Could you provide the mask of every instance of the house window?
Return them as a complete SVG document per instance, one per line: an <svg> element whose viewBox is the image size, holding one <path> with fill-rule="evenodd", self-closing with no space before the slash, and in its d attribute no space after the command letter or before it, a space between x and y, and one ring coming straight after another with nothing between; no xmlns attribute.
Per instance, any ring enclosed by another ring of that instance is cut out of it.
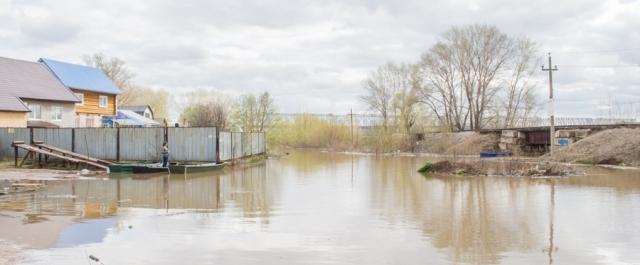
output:
<svg viewBox="0 0 640 265"><path fill-rule="evenodd" d="M108 96L99 96L99 107L103 108L107 108L108 102Z"/></svg>
<svg viewBox="0 0 640 265"><path fill-rule="evenodd" d="M62 120L62 116L63 108L60 106L52 106L51 109L51 119L55 121L60 121Z"/></svg>
<svg viewBox="0 0 640 265"><path fill-rule="evenodd" d="M77 106L83 106L84 104L84 94L82 93L75 93L75 94L78 99L80 99L81 102L80 103L76 103Z"/></svg>
<svg viewBox="0 0 640 265"><path fill-rule="evenodd" d="M41 106L37 104L28 104L28 108L29 108L31 112L29 112L28 118L31 119L41 119Z"/></svg>
<svg viewBox="0 0 640 265"><path fill-rule="evenodd" d="M145 118L149 118L150 119L151 118L151 114L147 112L145 112L144 115Z"/></svg>

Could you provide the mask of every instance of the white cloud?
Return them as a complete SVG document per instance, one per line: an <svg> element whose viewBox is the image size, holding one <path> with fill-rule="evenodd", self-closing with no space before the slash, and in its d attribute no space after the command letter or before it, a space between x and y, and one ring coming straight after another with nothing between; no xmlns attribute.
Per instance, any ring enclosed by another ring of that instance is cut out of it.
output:
<svg viewBox="0 0 640 265"><path fill-rule="evenodd" d="M149 86L163 87L177 94L198 88L214 88L234 94L270 90L284 112L303 111L347 113L351 107L358 111L365 110L358 101L362 80L368 72L387 61L414 61L437 40L439 35L450 27L474 23L494 24L510 35L529 37L539 43L541 57L549 50L561 71L556 72L557 110L560 115L593 115L601 104L602 93L609 93L619 99L639 101L640 68L590 68L585 66L640 64L640 18L640 2L611 0L537 1L511 0L401 1L364 0L350 1L248 1L138 1L120 0L106 1L0 0L0 56L33 60L44 57L80 62L80 55L99 52L124 59L136 73L136 82ZM540 82L540 99L546 96L546 82ZM543 81L547 77L540 71L539 79Z"/></svg>

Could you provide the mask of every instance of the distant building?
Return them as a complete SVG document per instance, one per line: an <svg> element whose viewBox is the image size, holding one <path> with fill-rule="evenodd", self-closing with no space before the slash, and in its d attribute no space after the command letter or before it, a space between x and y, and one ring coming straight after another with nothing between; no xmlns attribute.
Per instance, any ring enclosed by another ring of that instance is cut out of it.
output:
<svg viewBox="0 0 640 265"><path fill-rule="evenodd" d="M39 61L44 65L68 88L81 100L75 107L75 127L98 127L102 126L102 118L106 116L115 116L117 113L117 96L122 93L119 88L114 85L112 81L102 70L92 67L74 64L48 59L41 58Z"/></svg>
<svg viewBox="0 0 640 265"><path fill-rule="evenodd" d="M151 119L141 115L131 110L123 109L118 109L116 117L106 117L103 119L103 123L108 126L113 127L161 127L161 124Z"/></svg>
<svg viewBox="0 0 640 265"><path fill-rule="evenodd" d="M120 106L119 109L122 110L127 110L132 111L148 119L154 120L154 116L152 108L148 105L138 105L136 106Z"/></svg>
<svg viewBox="0 0 640 265"><path fill-rule="evenodd" d="M73 127L75 117L74 104L81 101L55 77L44 65L39 63L0 57L0 127Z"/></svg>
<svg viewBox="0 0 640 265"><path fill-rule="evenodd" d="M17 97L9 95L0 95L0 127L27 127L27 117L29 110L25 103Z"/></svg>

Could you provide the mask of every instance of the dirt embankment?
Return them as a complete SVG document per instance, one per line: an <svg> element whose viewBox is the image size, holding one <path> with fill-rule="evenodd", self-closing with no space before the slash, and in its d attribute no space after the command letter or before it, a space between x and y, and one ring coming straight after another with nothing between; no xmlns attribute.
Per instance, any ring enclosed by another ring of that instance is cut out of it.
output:
<svg viewBox="0 0 640 265"><path fill-rule="evenodd" d="M553 154L547 154L541 158L553 161L592 164L627 165L628 166L640 166L640 129L619 128L621 129L612 129L599 132L585 138L567 147L556 150Z"/></svg>
<svg viewBox="0 0 640 265"><path fill-rule="evenodd" d="M496 134L482 134L474 132L460 132L456 133L439 133L425 134L424 139L419 142L417 152L438 154L461 155L478 155L481 151L494 150L498 149L499 136Z"/></svg>

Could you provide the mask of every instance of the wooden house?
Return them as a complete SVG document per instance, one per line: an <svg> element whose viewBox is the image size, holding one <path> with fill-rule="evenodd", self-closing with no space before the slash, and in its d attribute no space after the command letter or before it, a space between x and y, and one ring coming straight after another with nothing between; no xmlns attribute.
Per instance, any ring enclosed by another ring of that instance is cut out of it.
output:
<svg viewBox="0 0 640 265"><path fill-rule="evenodd" d="M21 60L0 57L0 127L73 127L75 117L74 108L79 99L68 89L43 65L39 63Z"/></svg>
<svg viewBox="0 0 640 265"><path fill-rule="evenodd" d="M44 65L68 88L81 100L75 105L75 127L98 127L102 126L103 117L114 117L117 113L117 98L121 91L102 70L92 67L41 58L39 61Z"/></svg>

